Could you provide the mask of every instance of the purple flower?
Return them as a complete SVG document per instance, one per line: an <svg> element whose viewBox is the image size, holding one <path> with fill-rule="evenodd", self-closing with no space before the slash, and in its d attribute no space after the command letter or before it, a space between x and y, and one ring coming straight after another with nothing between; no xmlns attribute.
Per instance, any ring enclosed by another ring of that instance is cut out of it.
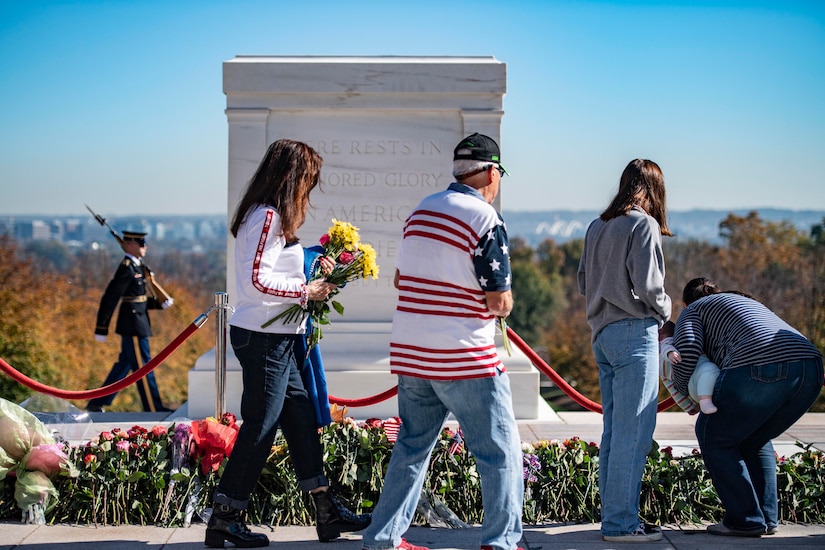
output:
<svg viewBox="0 0 825 550"><path fill-rule="evenodd" d="M541 463L539 458L535 454L529 453L523 453L523 478L529 482L535 482L539 480L535 474L541 470Z"/></svg>

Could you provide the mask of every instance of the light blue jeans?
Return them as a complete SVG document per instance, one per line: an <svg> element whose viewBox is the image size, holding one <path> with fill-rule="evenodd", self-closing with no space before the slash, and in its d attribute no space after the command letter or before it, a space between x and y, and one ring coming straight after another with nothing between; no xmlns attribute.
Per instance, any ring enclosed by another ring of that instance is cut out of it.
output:
<svg viewBox="0 0 825 550"><path fill-rule="evenodd" d="M626 319L609 324L598 334L593 345L595 359L598 364L603 413L603 431L599 456L599 486L601 501L601 531L603 535L614 536L634 532L641 522L638 513L642 478L648 453L651 449L656 420L658 391L658 322L652 318L639 319Z"/></svg>
<svg viewBox="0 0 825 550"><path fill-rule="evenodd" d="M379 502L373 512L371 524L363 534L363 547L369 549L383 549L396 547L411 524L429 465L429 458L449 412L453 413L460 425L469 451L473 453L482 482L482 500L484 512L480 544L503 550L513 550L522 536L523 478L523 461L519 434L513 411L509 378L504 372L496 376L456 381L437 381L399 375L398 392L399 415L402 421L398 438L393 449Z"/></svg>

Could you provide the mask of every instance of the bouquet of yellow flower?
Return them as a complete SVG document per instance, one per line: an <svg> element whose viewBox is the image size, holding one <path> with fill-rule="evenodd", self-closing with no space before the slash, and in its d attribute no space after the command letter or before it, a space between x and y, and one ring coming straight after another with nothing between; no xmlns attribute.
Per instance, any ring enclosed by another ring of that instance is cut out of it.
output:
<svg viewBox="0 0 825 550"><path fill-rule="evenodd" d="M263 329L279 319L286 323L294 322L308 315L310 319L307 328L307 348L312 348L322 337L321 325L330 324L329 315L331 308L343 316L344 306L332 298L337 295L345 284L351 281L368 278L377 279L379 270L376 260L376 251L371 245L360 241L359 229L348 222L343 222L332 218L333 224L326 234L322 235L319 241L323 249L323 255L334 260L336 265L329 274L324 274L317 262L315 269L306 275L309 282L322 278L329 282L339 286L330 293L326 300L308 301L305 309L296 304L262 325Z"/></svg>

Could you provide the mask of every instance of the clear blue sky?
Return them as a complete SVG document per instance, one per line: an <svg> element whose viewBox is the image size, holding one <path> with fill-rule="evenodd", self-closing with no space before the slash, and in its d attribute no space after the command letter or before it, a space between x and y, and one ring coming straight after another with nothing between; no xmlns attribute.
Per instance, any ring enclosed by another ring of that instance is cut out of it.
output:
<svg viewBox="0 0 825 550"><path fill-rule="evenodd" d="M787 0L601 1L503 0L386 2L206 0L64 1L5 1L0 8L0 214L85 214L84 202L106 215L223 213L226 199L227 128L221 64L237 55L421 55L493 56L507 64L508 83L502 132L502 157L512 175L501 190L504 210L602 210L614 192L623 167L636 156L655 160L664 170L671 210L760 208L825 209L825 2Z"/></svg>

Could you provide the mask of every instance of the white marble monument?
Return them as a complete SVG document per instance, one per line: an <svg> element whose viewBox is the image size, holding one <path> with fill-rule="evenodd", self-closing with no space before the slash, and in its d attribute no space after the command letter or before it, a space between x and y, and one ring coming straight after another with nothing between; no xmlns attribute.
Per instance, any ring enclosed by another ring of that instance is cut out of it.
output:
<svg viewBox="0 0 825 550"><path fill-rule="evenodd" d="M358 226L362 241L372 244L378 253L380 279L351 283L337 298L346 307L343 318L333 312L321 343L330 396L348 399L368 398L396 385L396 377L389 373L389 335L397 295L392 283L403 222L422 197L445 188L451 182L452 150L463 136L479 131L499 141L505 166L508 146L499 139L506 82L506 65L491 57L300 57L240 56L223 63L223 77L229 129L228 190L227 218L230 222L238 200L270 142L286 137L310 143L324 158L320 187L310 195L312 206L298 235L305 246L315 245L335 218ZM499 352L510 373L517 418L532 419L545 415L548 408L539 394L539 373L517 349L510 358L500 347ZM189 418L201 418L215 413L215 351L200 358L189 376ZM238 415L242 383L239 365L227 343L226 409ZM355 419L396 416L398 402L393 398L374 405L348 409ZM232 270L234 248L230 234L227 245L227 291L231 306L235 280ZM508 190L505 184L495 205L498 209Z"/></svg>

